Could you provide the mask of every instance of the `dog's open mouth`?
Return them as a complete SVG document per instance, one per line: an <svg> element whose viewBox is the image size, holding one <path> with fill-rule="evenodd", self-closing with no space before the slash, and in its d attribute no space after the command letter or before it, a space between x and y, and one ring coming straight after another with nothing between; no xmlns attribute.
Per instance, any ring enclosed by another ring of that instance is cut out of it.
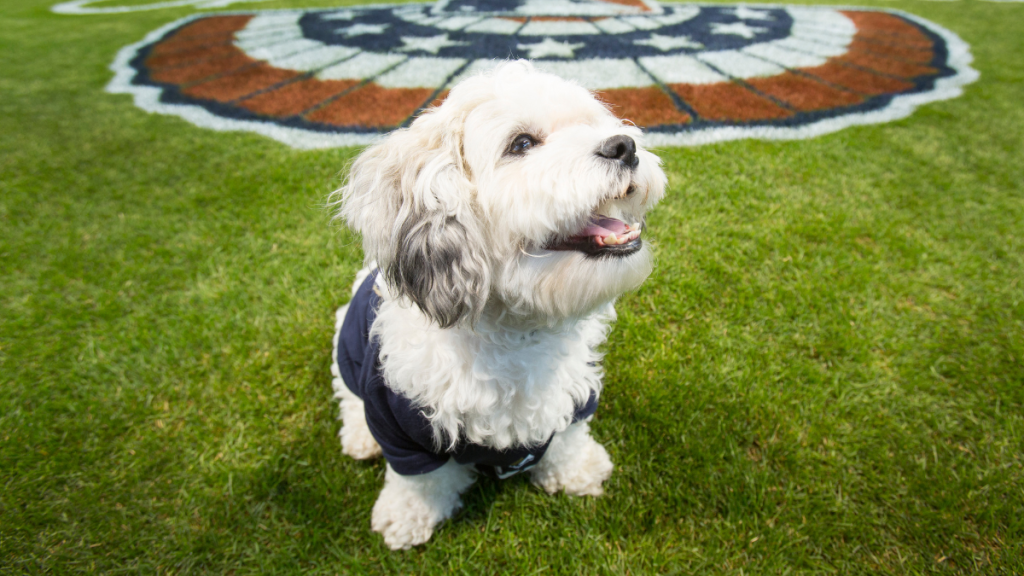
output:
<svg viewBox="0 0 1024 576"><path fill-rule="evenodd" d="M593 215L587 225L575 234L565 239L555 239L547 245L544 249L555 251L578 251L590 255L627 256L640 250L642 246L641 233L641 227L639 223L630 224L618 219L601 215Z"/></svg>

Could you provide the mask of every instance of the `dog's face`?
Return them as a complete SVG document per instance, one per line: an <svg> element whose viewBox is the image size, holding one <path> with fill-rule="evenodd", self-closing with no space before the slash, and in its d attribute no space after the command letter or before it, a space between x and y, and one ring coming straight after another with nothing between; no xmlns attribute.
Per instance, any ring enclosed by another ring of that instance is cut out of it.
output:
<svg viewBox="0 0 1024 576"><path fill-rule="evenodd" d="M639 285L651 271L651 257L641 237L645 214L664 194L665 179L657 157L642 148L641 131L618 120L585 89L550 74L535 71L527 62L513 62L457 85L442 105L363 153L353 165L348 184L342 191L341 213L363 236L367 259L376 259L393 291L410 299L441 326L450 326L464 318L474 318L484 311L555 320L579 316Z"/></svg>

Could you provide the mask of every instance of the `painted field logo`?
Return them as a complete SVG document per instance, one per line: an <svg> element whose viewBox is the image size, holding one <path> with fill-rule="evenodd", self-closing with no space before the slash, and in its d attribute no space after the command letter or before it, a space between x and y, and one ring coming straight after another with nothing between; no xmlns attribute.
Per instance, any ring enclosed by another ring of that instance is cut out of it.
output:
<svg viewBox="0 0 1024 576"><path fill-rule="evenodd" d="M651 145L696 144L746 137L780 139L807 138L855 124L883 122L906 116L922 103L959 96L961 86L976 79L967 45L951 32L911 15L888 11L799 6L659 4L651 0L580 1L576 0L441 0L435 4L203 15L174 22L122 51L113 65L116 75L108 90L135 94L136 104L149 111L173 114L212 129L255 131L301 149L363 144L390 130L408 124L420 110L440 100L460 78L485 69L506 58L531 58L537 67L574 80L598 93L615 113L644 127Z"/></svg>

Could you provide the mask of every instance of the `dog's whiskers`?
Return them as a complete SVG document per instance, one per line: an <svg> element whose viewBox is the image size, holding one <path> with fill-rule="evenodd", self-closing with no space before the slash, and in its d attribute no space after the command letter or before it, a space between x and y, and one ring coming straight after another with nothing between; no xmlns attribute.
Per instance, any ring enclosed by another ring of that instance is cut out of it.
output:
<svg viewBox="0 0 1024 576"><path fill-rule="evenodd" d="M519 251L525 255L529 257L536 258L546 258L551 256L551 253L545 254L533 254L525 250L524 242L521 241L518 246Z"/></svg>

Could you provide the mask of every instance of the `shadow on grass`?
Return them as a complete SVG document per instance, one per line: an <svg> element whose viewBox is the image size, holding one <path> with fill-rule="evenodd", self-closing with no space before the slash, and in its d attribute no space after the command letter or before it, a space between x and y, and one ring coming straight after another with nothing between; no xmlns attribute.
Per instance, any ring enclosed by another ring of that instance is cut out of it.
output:
<svg viewBox="0 0 1024 576"><path fill-rule="evenodd" d="M280 445L257 466L248 471L235 471L231 479L232 489L219 502L210 501L210 526L193 540L189 557L194 558L210 557L226 564L240 562L247 564L257 556L271 565L296 561L307 567L344 565L348 570L361 571L370 563L394 562L393 568L398 569L418 554L437 555L442 562L450 554L449 545L419 547L404 555L396 555L387 549L380 535L370 531L372 507L384 483L385 460L357 461L342 454L336 437L337 422L331 419L327 422L315 422L294 441ZM432 539L468 543L479 542L483 533L489 533L495 503L510 492L535 492L526 474L500 481L479 473L476 483L463 495L464 506L455 516L438 527Z"/></svg>

